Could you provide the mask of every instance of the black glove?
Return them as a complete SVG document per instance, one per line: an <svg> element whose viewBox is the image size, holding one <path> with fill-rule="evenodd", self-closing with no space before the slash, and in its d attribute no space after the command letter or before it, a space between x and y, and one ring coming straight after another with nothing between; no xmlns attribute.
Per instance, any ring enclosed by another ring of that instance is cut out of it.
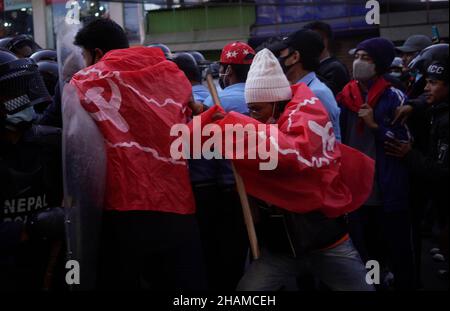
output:
<svg viewBox="0 0 450 311"><path fill-rule="evenodd" d="M64 234L64 212L62 208L58 207L52 207L40 212L32 216L27 226L28 233L31 239L53 240L63 238Z"/></svg>

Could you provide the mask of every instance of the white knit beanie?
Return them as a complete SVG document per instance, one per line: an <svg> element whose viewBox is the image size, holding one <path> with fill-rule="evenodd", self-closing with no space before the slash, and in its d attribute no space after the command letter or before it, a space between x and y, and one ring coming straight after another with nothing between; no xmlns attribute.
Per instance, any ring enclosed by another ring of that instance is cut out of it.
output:
<svg viewBox="0 0 450 311"><path fill-rule="evenodd" d="M257 53L251 65L246 82L245 89L245 95L246 103L267 102L276 102L288 100L292 99L292 93L289 81L287 79L277 59L270 50L264 49Z"/></svg>

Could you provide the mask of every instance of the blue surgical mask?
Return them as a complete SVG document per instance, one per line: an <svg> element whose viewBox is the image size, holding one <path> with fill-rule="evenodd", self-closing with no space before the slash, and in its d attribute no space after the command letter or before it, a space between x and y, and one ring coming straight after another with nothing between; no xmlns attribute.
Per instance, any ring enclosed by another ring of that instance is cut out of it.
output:
<svg viewBox="0 0 450 311"><path fill-rule="evenodd" d="M415 75L415 80L416 82L422 78L424 76L420 73L417 73L416 77Z"/></svg>
<svg viewBox="0 0 450 311"><path fill-rule="evenodd" d="M402 74L401 72L391 72L390 74L391 76L396 78L400 78Z"/></svg>
<svg viewBox="0 0 450 311"><path fill-rule="evenodd" d="M16 113L11 115L7 115L6 120L9 124L11 124L15 125L23 122L30 123L32 122L35 117L35 112L33 107L29 107Z"/></svg>

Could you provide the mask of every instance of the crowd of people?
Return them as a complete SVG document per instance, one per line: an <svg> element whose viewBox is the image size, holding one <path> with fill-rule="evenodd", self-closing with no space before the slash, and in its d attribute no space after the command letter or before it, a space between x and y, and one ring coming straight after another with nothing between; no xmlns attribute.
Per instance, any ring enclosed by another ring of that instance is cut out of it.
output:
<svg viewBox="0 0 450 311"><path fill-rule="evenodd" d="M73 105L81 106L104 140L106 158L101 221L96 255L86 289L213 290L275 291L280 290L416 290L422 288L422 240L425 234L431 235L434 247L431 251L435 261L448 262L448 177L449 111L448 43L434 42L425 35L412 35L400 47L383 37L365 39L349 52L354 58L352 68L348 68L331 53L334 38L331 26L318 20L284 37L272 38L257 47L235 41L223 47L218 63L213 64L198 52L173 53L163 43L144 47L130 47L124 30L111 19L94 19L80 29L73 40L80 49L85 68L66 70L54 51L41 49L27 35L0 40L0 290L43 289L64 291L77 286L65 284L65 261L78 258L69 231L82 234L84 223L72 224L67 209L93 208L79 205L71 191L87 180L66 180L73 160L90 167L93 163L76 154L87 151L67 146L73 136L85 134L84 129L63 107ZM216 124L222 128L227 124L266 124L267 133L274 124L278 126L280 166L272 172L257 170L258 160L200 159L175 160L170 156L171 126L180 123L192 125L191 119L200 116L204 125ZM260 252L257 256L250 252L248 220L243 213L243 197L237 186L238 173L242 176L250 205ZM381 269L380 282L368 283L366 263L376 259ZM218 64L219 104L205 80ZM447 269L435 272L448 281Z"/></svg>

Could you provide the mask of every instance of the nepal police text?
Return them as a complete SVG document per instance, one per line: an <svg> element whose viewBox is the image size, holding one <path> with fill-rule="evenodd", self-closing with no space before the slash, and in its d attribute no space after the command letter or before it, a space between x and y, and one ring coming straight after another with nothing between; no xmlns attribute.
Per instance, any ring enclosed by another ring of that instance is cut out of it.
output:
<svg viewBox="0 0 450 311"><path fill-rule="evenodd" d="M23 198L15 198L4 201L4 207L3 211L4 221L22 221L26 222L27 218L27 214L43 209L48 207L47 199L45 194L39 196L34 196Z"/></svg>

